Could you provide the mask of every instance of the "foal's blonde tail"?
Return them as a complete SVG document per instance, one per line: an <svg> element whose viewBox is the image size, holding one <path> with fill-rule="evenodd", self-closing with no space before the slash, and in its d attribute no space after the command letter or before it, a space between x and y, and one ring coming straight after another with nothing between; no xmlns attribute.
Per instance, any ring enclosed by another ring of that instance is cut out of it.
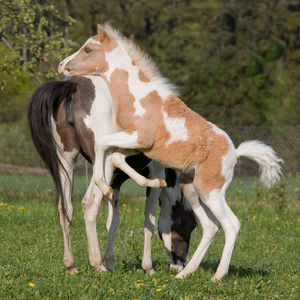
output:
<svg viewBox="0 0 300 300"><path fill-rule="evenodd" d="M280 180L281 172L281 168L280 163L283 163L284 161L278 157L274 150L270 147L259 141L254 140L250 141L246 141L241 144L236 150L237 154L237 157L244 156L258 163L260 167L261 171L261 175L260 180L265 186L269 188Z"/></svg>

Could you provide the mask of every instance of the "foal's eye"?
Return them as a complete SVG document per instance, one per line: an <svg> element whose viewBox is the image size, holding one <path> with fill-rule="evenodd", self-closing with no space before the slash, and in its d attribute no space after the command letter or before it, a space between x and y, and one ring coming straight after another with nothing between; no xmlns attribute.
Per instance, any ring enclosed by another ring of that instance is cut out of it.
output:
<svg viewBox="0 0 300 300"><path fill-rule="evenodd" d="M90 53L92 50L90 48L86 48L83 50L87 53Z"/></svg>

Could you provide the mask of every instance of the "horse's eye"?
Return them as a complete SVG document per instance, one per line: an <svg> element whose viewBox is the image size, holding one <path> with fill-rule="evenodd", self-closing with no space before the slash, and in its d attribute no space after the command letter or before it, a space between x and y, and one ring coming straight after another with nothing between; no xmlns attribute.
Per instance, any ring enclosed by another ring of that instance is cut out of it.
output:
<svg viewBox="0 0 300 300"><path fill-rule="evenodd" d="M90 53L92 50L91 49L87 47L88 48L86 48L83 50L87 53Z"/></svg>

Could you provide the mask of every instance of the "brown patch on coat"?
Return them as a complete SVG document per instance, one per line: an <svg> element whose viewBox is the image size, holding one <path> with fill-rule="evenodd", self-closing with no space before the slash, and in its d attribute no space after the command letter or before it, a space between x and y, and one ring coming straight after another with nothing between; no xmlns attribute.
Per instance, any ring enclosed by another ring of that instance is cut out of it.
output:
<svg viewBox="0 0 300 300"><path fill-rule="evenodd" d="M127 71L118 69L117 69L111 74L110 81L108 84L113 100L114 98L114 107L116 112L116 116L118 124L126 133L131 134L136 131L138 132L138 138L139 148L143 149L151 147L153 145L155 137L155 131L148 126L153 122L157 124L161 123L162 115L161 109L162 101L156 90L152 92L148 95L140 100L141 106L147 110L144 116L134 116L136 110L134 106L135 98L129 91L128 80L129 75ZM152 102L153 97L156 101Z"/></svg>
<svg viewBox="0 0 300 300"><path fill-rule="evenodd" d="M75 105L74 116L75 123L73 126L68 123L65 107L63 102L60 106L57 113L56 120L57 131L60 137L61 142L63 145L63 151L70 152L75 149L82 149L93 163L94 161L94 135L91 129L87 128L84 122L85 115L90 115L90 111L95 97L95 88L92 82L89 78L79 76L68 79L71 81L76 82L77 86L76 98L71 101L75 101Z"/></svg>
<svg viewBox="0 0 300 300"><path fill-rule="evenodd" d="M215 189L220 189L224 186L225 178L222 174L222 158L227 154L229 147L228 141L224 135L215 134L213 147L209 154L207 158L200 166L197 174L194 180L195 187L200 189L207 196Z"/></svg>
<svg viewBox="0 0 300 300"><path fill-rule="evenodd" d="M163 104L163 110L167 113L169 118L183 118L188 132L188 140L186 141L179 140L167 145L167 143L170 138L170 134L167 130L162 116L160 126L156 132L156 142L154 146L145 153L149 158L161 162L164 166L185 171L197 165L205 160L211 148L213 141L212 127L205 119L191 110L180 100L175 95L171 95Z"/></svg>
<svg viewBox="0 0 300 300"><path fill-rule="evenodd" d="M133 133L136 129L133 116L135 112L134 103L134 96L129 92L128 79L129 75L127 71L118 69L116 69L111 75L108 85L111 95L114 100L114 106L119 126L129 134Z"/></svg>
<svg viewBox="0 0 300 300"><path fill-rule="evenodd" d="M107 40L106 38L102 43L102 44L104 48L105 52L111 52L119 46L118 42L114 37L110 36L109 35Z"/></svg>
<svg viewBox="0 0 300 300"><path fill-rule="evenodd" d="M150 79L145 75L146 74L142 71L140 69L138 75L140 80L142 81L140 82L150 82Z"/></svg>
<svg viewBox="0 0 300 300"><path fill-rule="evenodd" d="M80 147L78 139L74 127L70 125L67 121L66 110L65 112L64 106L64 102L62 102L58 109L56 119L56 130L60 138L60 140L63 146L63 151L66 152L71 152L75 149L79 149Z"/></svg>
<svg viewBox="0 0 300 300"><path fill-rule="evenodd" d="M77 97L75 109L75 126L79 141L82 149L90 159L93 164L95 160L94 146L95 140L93 131L87 127L84 121L85 117L90 115L92 106L94 102L95 98L95 86L89 78L81 77L76 77L71 79L76 82L77 82L78 86L77 93Z"/></svg>

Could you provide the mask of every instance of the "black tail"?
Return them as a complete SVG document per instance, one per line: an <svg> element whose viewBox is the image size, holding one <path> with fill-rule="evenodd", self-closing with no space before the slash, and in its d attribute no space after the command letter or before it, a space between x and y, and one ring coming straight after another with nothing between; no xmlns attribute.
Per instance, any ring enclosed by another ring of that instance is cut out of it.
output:
<svg viewBox="0 0 300 300"><path fill-rule="evenodd" d="M59 107L63 101L66 109L73 106L72 102L74 102L74 96L76 95L77 87L76 83L69 80L67 81L59 81L47 82L36 90L31 100L28 111L28 116L32 139L37 150L47 167L50 171L56 187L56 194L57 202L61 197L62 207L62 211L64 215L68 220L70 222L66 209L62 183L59 168L60 167L64 170L66 178L68 178L70 183L70 179L57 154L58 146L53 137L51 123L51 117L56 118L57 112ZM68 112L67 115L71 115Z"/></svg>

